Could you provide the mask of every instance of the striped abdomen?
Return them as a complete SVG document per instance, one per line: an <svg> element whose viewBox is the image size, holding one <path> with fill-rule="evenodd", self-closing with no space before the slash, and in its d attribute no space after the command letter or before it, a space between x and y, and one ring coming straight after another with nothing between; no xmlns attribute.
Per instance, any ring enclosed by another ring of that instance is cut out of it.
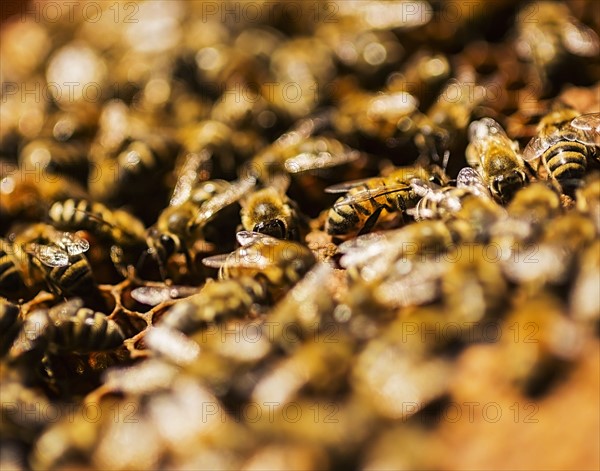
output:
<svg viewBox="0 0 600 471"><path fill-rule="evenodd" d="M35 263L46 272L46 278L51 289L59 294L75 294L84 295L89 294L95 289L95 283L92 275L92 271L88 261L82 254L70 257L70 265L59 267L49 267L39 262Z"/></svg>
<svg viewBox="0 0 600 471"><path fill-rule="evenodd" d="M384 209L391 213L398 212L402 214L409 208L416 204L417 198L413 191L398 190L372 197L366 200L332 207L329 211L325 227L328 234L340 237L349 237L362 232L368 232L379 219L379 214ZM343 198L350 198L357 193L375 188L383 190L386 186L386 179L379 179L363 184L351 189Z"/></svg>
<svg viewBox="0 0 600 471"><path fill-rule="evenodd" d="M50 310L50 316L53 326L49 334L49 340L52 345L62 350L85 352L101 351L114 349L121 345L125 337L119 325L104 314L88 308L79 308L69 319L57 318Z"/></svg>
<svg viewBox="0 0 600 471"><path fill-rule="evenodd" d="M547 149L542 156L542 161L548 173L549 177L558 181L559 183L569 185L570 182L580 180L585 175L589 151L586 145L575 141L570 141L564 140L558 142Z"/></svg>
<svg viewBox="0 0 600 471"><path fill-rule="evenodd" d="M49 211L49 216L54 226L61 230L69 231L86 230L99 237L107 239L112 239L112 228L115 223L112 217L112 213L106 206L83 199L67 199L67 200L53 203Z"/></svg>

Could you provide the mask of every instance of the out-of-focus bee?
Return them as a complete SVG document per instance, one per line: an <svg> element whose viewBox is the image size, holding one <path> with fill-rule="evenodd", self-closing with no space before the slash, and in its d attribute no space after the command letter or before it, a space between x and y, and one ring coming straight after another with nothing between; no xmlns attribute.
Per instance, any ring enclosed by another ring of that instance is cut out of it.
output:
<svg viewBox="0 0 600 471"><path fill-rule="evenodd" d="M595 224L598 232L600 235L600 173L594 172L585 178L582 186L576 192L576 206L577 210L585 214L588 214Z"/></svg>
<svg viewBox="0 0 600 471"><path fill-rule="evenodd" d="M484 118L469 125L469 144L466 151L467 162L479 173L495 198L502 202L508 202L519 189L526 185L528 180L527 169L519 153L518 144L510 140L500 125L491 118Z"/></svg>
<svg viewBox="0 0 600 471"><path fill-rule="evenodd" d="M177 303L170 311L164 322L165 327L191 333L200 329L211 323L220 321L233 316L243 316L259 306L269 303L281 296L282 292L299 281L315 262L314 256L309 249L297 243L281 240L262 234L243 231L237 234L238 240L242 246L232 253L214 256L203 259L205 265L219 269L219 281L208 282L199 293Z"/></svg>
<svg viewBox="0 0 600 471"><path fill-rule="evenodd" d="M416 179L445 183L446 179L443 173L435 167L430 170L423 167L411 166L394 169L389 175L335 185L325 190L330 193L347 193L347 195L337 200L333 207L329 212L325 230L331 235L341 238L346 238L368 232L373 228L378 221L389 220L399 215L402 219L408 209L414 207L420 198L414 191L410 184L411 180Z"/></svg>
<svg viewBox="0 0 600 471"><path fill-rule="evenodd" d="M379 312L381 316L388 310L403 306L423 304L432 301L438 294L438 279L447 269L449 264L443 255L453 244L452 233L443 221L420 221L396 230L364 235L341 244L339 250L342 255L339 263L347 270L351 287L349 301L351 308L358 311Z"/></svg>
<svg viewBox="0 0 600 471"><path fill-rule="evenodd" d="M458 171L458 168L452 168L457 163L463 163L455 159L448 160L450 154L459 155L463 153L467 139L467 128L476 109L482 102L485 96L485 89L481 86L472 86L475 81L469 70L460 73L458 78L452 80L443 88L435 102L430 106L425 115L419 121L418 131L415 137L415 143L420 152L429 156L436 162L440 163L450 174Z"/></svg>
<svg viewBox="0 0 600 471"><path fill-rule="evenodd" d="M128 273L128 266L135 265L144 250L147 249L144 224L127 211L109 209L103 204L83 199L69 199L64 201L54 203L51 207L48 214L53 225L60 230L75 231L86 230L99 239L111 245L110 255L115 267L126 277Z"/></svg>
<svg viewBox="0 0 600 471"><path fill-rule="evenodd" d="M598 295L598 287L600 284L600 241L596 240L586 249L580 253L579 262L579 269L570 293L570 313L572 317L578 321L585 323L596 323L596 329L600 328L600 301ZM600 329L596 333L600 334Z"/></svg>
<svg viewBox="0 0 600 471"><path fill-rule="evenodd" d="M24 266L33 268L32 273L36 270L40 273L51 290L57 294L75 294L88 295L94 290L95 284L90 265L83 254L89 249L89 242L71 233L57 231L51 226L43 224L35 224L15 234L13 245L19 248L27 260L23 262Z"/></svg>
<svg viewBox="0 0 600 471"><path fill-rule="evenodd" d="M98 351L111 350L121 345L125 337L119 325L104 314L85 307L81 299L75 298L46 310L41 311L49 318L48 329L45 335L50 348L60 352L73 352L86 353Z"/></svg>
<svg viewBox="0 0 600 471"><path fill-rule="evenodd" d="M272 185L251 192L241 200L242 209L240 214L243 230L262 233L279 239L302 240L307 230L307 224L301 216L295 202L286 196L287 187L289 183L289 179L286 174L281 174L277 180L273 180Z"/></svg>
<svg viewBox="0 0 600 471"><path fill-rule="evenodd" d="M4 296L10 297L11 299L20 297L25 291L27 286L24 280L24 276L22 264L22 255L14 245L4 239L0 239L0 292Z"/></svg>
<svg viewBox="0 0 600 471"><path fill-rule="evenodd" d="M571 108L562 108L551 112L542 119L537 128L538 135L533 138L527 145L523 153L523 158L537 167L537 172L557 182L565 192L572 192L574 187L578 186L585 173L589 163L594 158L598 159L599 152L597 148L600 144L600 113L593 113L581 115Z"/></svg>
<svg viewBox="0 0 600 471"><path fill-rule="evenodd" d="M19 334L23 323L19 316L20 310L18 306L4 299L0 298L0 357L3 357L8 351Z"/></svg>
<svg viewBox="0 0 600 471"><path fill-rule="evenodd" d="M576 359L580 351L581 333L574 322L566 316L565 308L559 299L547 292L542 292L533 297L518 303L506 319L507 325L517 326L519 337L517 342L513 336L502 338L505 366L504 371L509 375L508 379L516 383L527 395L536 396L544 393L551 384L562 377L568 372L568 368Z"/></svg>
<svg viewBox="0 0 600 471"><path fill-rule="evenodd" d="M76 181L61 175L50 173L40 166L34 167L19 167L0 159L0 214L3 218L0 224L6 232L10 223L17 220L21 222L28 221L39 221L43 219L51 203L65 198L86 198L86 192Z"/></svg>
<svg viewBox="0 0 600 471"><path fill-rule="evenodd" d="M269 293L275 297L284 289L288 288L298 282L311 267L315 264L316 260L312 251L305 246L295 242L278 239L261 233L242 231L236 235L241 247L230 254L217 255L203 259L203 263L208 266L219 269L219 278L223 280L247 276L257 279L263 279L267 284Z"/></svg>
<svg viewBox="0 0 600 471"><path fill-rule="evenodd" d="M516 18L517 38L516 44L518 54L523 58L534 63L542 80L547 81L559 67L569 55L590 58L597 57L600 50L600 40L596 31L575 19L566 4L548 1L540 1L527 4L521 11Z"/></svg>

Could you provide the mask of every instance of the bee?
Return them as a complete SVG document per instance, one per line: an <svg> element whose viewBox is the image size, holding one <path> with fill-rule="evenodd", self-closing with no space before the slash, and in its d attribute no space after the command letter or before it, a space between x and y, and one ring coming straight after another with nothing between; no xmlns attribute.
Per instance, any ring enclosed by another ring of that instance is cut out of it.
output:
<svg viewBox="0 0 600 471"><path fill-rule="evenodd" d="M49 172L51 176L55 173L68 174L79 177L84 181L88 171L88 165L87 154L89 146L82 142L61 142L51 138L39 138L30 142L24 146L19 155L19 164L22 168L31 169L38 167L42 171Z"/></svg>
<svg viewBox="0 0 600 471"><path fill-rule="evenodd" d="M49 346L59 352L70 352L87 353L99 351L112 350L120 346L125 339L125 335L117 323L104 314L85 307L82 300L77 297L42 312L48 316L49 326L46 336Z"/></svg>
<svg viewBox="0 0 600 471"><path fill-rule="evenodd" d="M26 291L27 286L24 280L21 263L22 257L18 252L18 247L4 239L0 239L0 291L3 295L11 298L18 297Z"/></svg>
<svg viewBox="0 0 600 471"><path fill-rule="evenodd" d="M350 287L349 305L357 312L379 312L380 316L392 313L397 307L423 304L434 300L438 295L438 279L447 270L449 263L442 256L454 243L452 233L443 221L421 221L392 231L367 234L345 242L338 247L341 254L340 265L347 270Z"/></svg>
<svg viewBox="0 0 600 471"><path fill-rule="evenodd" d="M86 198L86 191L74 180L59 174L53 174L40 166L30 168L19 167L0 159L0 214L2 218L2 224L7 230L11 221L39 221L44 218L51 203L62 199L73 198Z"/></svg>
<svg viewBox="0 0 600 471"><path fill-rule="evenodd" d="M596 172L590 174L584 179L583 186L577 189L576 194L576 207L578 211L589 216L595 224L598 232L600 235L600 173Z"/></svg>
<svg viewBox="0 0 600 471"><path fill-rule="evenodd" d="M508 202L519 189L526 185L528 181L527 169L523 160L519 154L518 144L510 140L500 125L491 118L484 118L469 125L469 144L466 151L467 163L479 173L495 198L501 202Z"/></svg>
<svg viewBox="0 0 600 471"><path fill-rule="evenodd" d="M595 240L591 245L580 253L579 260L579 268L569 295L570 311L573 318L584 323L596 323L596 329L600 328L600 303L597 295L600 282L600 241ZM596 332L600 335L600 329Z"/></svg>
<svg viewBox="0 0 600 471"><path fill-rule="evenodd" d="M570 366L576 361L581 349L581 332L573 321L566 314L564 304L551 293L542 291L542 292L517 304L506 318L506 324L516 326L522 335L519 340L501 338L502 342L507 378L530 396L538 396L546 392L548 388L567 373Z"/></svg>
<svg viewBox="0 0 600 471"><path fill-rule="evenodd" d="M255 185L254 180L243 180L236 182L228 182L224 180L209 180L200 183L190 190L190 195L182 204L169 206L161 212L155 225L147 231L147 243L151 251L156 256L164 276L164 266L169 257L176 253L184 253L189 268L193 265L190 251L196 241L205 241L210 230L209 224L228 207L233 205ZM219 236L214 233L216 242Z"/></svg>
<svg viewBox="0 0 600 471"><path fill-rule="evenodd" d="M415 179L411 181L411 185L415 193L421 197L415 207L407 210L408 214L414 217L416 221L428 219L446 219L460 210L464 199L474 197L474 198L481 197L487 198L491 197L489 190L485 186L476 172L472 168L466 167L458 173L456 186L446 186L442 187L433 183Z"/></svg>
<svg viewBox="0 0 600 471"><path fill-rule="evenodd" d="M115 267L127 278L128 270L124 258L128 257L128 261L138 260L144 250L148 248L146 244L146 231L142 222L128 212L121 210L112 210L102 204L85 199L68 199L53 204L48 213L51 223L59 230L77 231L82 230L87 231L99 239L111 245L110 255Z"/></svg>
<svg viewBox="0 0 600 471"><path fill-rule="evenodd" d="M60 295L69 294L76 294L87 295L94 291L95 283L89 263L83 254L89 249L89 242L72 233L57 231L51 226L39 223L32 225L16 234L13 245L19 247L22 253L26 254L27 260L23 260L23 265L32 268L31 272L36 272L42 275L49 288L55 293Z"/></svg>
<svg viewBox="0 0 600 471"><path fill-rule="evenodd" d="M229 254L218 255L205 258L202 262L207 266L219 269L219 279L224 280L247 276L262 280L267 284L269 291L274 297L299 281L304 275L316 262L315 256L310 249L298 243L279 239L260 233L245 231L239 231L236 236L241 247Z"/></svg>
<svg viewBox="0 0 600 471"><path fill-rule="evenodd" d="M100 127L90 150L91 158L94 166L88 177L88 188L93 199L112 204L121 204L141 195L154 195L162 177L173 166L178 146L169 132L151 132L146 124L142 122L130 112L126 105L118 100L113 100L105 106L100 119Z"/></svg>
<svg viewBox="0 0 600 471"><path fill-rule="evenodd" d="M581 115L571 108L564 107L551 112L543 118L538 125L537 134L527 145L523 154L525 160L537 166L538 175L544 171L548 178L556 182L564 191L568 193L578 186L586 172L588 165L594 158L599 159L597 146L600 146L600 113L593 113Z"/></svg>
<svg viewBox="0 0 600 471"><path fill-rule="evenodd" d="M398 215L403 218L409 208L414 207L420 198L414 191L410 184L412 179L431 180L445 182L446 178L440 170L434 167L431 171L423 167L410 166L397 168L385 177L377 177L335 185L325 190L330 193L347 193L347 195L338 199L329 211L325 227L328 234L341 238L346 238L370 232L378 221L383 221L392 219Z"/></svg>
<svg viewBox="0 0 600 471"><path fill-rule="evenodd" d="M279 239L302 240L307 228L306 221L302 218L296 205L285 193L289 184L289 179L286 174L282 174L279 179L270 186L250 192L241 202L242 209L240 214L243 230L262 233Z"/></svg>
<svg viewBox="0 0 600 471"><path fill-rule="evenodd" d="M23 322L19 315L20 313L20 308L16 305L4 299L0 298L0 357L3 357L7 353L20 332Z"/></svg>
<svg viewBox="0 0 600 471"><path fill-rule="evenodd" d="M569 57L585 57L592 58L597 57L600 51L600 40L596 31L575 19L567 5L555 2L542 1L528 4L517 16L516 22L517 34L516 46L517 52L523 59L533 62L542 80L548 82L551 77Z"/></svg>

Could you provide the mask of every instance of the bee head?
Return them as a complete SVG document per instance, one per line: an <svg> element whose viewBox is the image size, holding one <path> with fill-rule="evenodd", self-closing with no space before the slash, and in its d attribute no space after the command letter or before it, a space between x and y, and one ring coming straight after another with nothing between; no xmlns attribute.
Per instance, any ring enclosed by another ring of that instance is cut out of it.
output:
<svg viewBox="0 0 600 471"><path fill-rule="evenodd" d="M253 229L254 232L258 232L267 235L280 239L285 239L287 234L285 223L279 219L275 219L267 221L263 221L255 225Z"/></svg>
<svg viewBox="0 0 600 471"><path fill-rule="evenodd" d="M516 171L508 175L500 175L495 177L492 182L491 190L495 197L504 202L511 201L517 191L525 186L527 179L523 171Z"/></svg>

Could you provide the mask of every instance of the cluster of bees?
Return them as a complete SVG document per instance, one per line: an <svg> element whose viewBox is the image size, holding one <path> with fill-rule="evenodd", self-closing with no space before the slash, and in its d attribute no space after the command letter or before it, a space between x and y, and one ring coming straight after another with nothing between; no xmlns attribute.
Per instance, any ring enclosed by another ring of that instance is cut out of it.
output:
<svg viewBox="0 0 600 471"><path fill-rule="evenodd" d="M488 325L534 325L536 343L500 342L506 358L506 381L526 398L546 394L577 360L582 340L600 333L600 229L600 43L593 1L573 3L496 1L481 7L451 1L460 14L448 22L448 3L390 0L289 6L285 1L253 17L218 13L213 4L156 1L133 4L137 22L116 21L114 6L104 5L98 22L65 10L61 21L44 21L44 3L33 3L43 14L10 21L2 28L2 121L0 125L0 333L3 457L7 465L40 469L79 465L106 468L316 469L430 466L435 433L418 422L419 414L433 404L443 410L456 356L471 344L485 342ZM508 20L502 28L488 20L489 13ZM61 84L78 84L67 95Z"/></svg>

